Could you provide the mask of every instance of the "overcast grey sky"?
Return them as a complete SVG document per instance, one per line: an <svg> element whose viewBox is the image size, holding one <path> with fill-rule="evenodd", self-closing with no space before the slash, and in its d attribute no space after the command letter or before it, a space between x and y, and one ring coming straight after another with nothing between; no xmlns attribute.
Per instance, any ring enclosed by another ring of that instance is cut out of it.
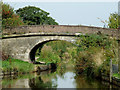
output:
<svg viewBox="0 0 120 90"><path fill-rule="evenodd" d="M88 25L103 27L104 24L98 19L98 17L102 19L103 20L108 20L108 18L110 14L111 13L118 12L118 2L34 2L29 0L29 2L9 2L5 1L9 4L16 9L24 7L30 5L38 7L50 13L50 16L54 18L60 25L86 25L90 26Z"/></svg>

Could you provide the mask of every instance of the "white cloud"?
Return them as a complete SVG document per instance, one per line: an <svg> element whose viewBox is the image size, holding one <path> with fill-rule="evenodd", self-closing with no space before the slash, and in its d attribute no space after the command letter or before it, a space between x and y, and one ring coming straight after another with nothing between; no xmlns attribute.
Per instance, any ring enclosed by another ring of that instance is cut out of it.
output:
<svg viewBox="0 0 120 90"><path fill-rule="evenodd" d="M1 0L4 2L116 2L120 1L120 0Z"/></svg>

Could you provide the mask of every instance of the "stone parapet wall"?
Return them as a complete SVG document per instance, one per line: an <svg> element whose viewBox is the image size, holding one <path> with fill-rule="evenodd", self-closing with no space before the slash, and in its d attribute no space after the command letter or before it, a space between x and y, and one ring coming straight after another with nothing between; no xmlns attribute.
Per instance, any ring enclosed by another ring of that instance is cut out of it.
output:
<svg viewBox="0 0 120 90"><path fill-rule="evenodd" d="M41 32L46 33L82 33L86 34L86 33L90 34L91 33L96 33L100 32L104 34L115 36L118 36L118 30L116 29L112 29L97 27L86 26L76 25L77 26L73 25L31 25L27 26L21 26L16 28L8 29L3 30L3 35L8 34L18 34L33 33L43 33Z"/></svg>

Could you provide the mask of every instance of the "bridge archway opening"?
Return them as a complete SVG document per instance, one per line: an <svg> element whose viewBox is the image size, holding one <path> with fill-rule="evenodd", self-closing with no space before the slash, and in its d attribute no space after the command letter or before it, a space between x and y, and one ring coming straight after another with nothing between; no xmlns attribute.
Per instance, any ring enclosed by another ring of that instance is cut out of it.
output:
<svg viewBox="0 0 120 90"><path fill-rule="evenodd" d="M49 41L45 41L40 43L33 47L31 51L30 52L29 57L31 61L31 62L35 63L35 55L38 48L42 48L45 43L52 41L57 41L55 40L47 40Z"/></svg>
<svg viewBox="0 0 120 90"><path fill-rule="evenodd" d="M68 42L74 45L74 44L68 41L64 40L46 40L48 41L44 41L34 46L31 50L29 54L30 61L33 63L36 63L35 58L35 54L36 56L37 49L40 49L40 53L42 48L47 42L56 41L63 41Z"/></svg>

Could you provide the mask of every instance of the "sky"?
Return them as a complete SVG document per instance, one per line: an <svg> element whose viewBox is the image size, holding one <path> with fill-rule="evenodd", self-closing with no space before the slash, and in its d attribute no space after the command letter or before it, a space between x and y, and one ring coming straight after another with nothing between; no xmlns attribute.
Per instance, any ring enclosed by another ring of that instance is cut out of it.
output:
<svg viewBox="0 0 120 90"><path fill-rule="evenodd" d="M15 10L19 8L21 8L29 5L38 7L44 10L45 11L49 12L51 17L53 17L56 21L57 22L61 25L83 25L92 26L103 27L104 25L105 24L100 21L102 20L104 21L109 19L110 13L113 13L118 12L118 1L120 0L103 0L107 2L102 2L102 0L97 0L97 2L95 2L95 0L77 0L68 0L64 1L56 0L49 0L49 2L46 0L39 0L34 1L32 0L19 0L4 0L3 2L10 4ZM98 19L99 18L101 19Z"/></svg>
<svg viewBox="0 0 120 90"><path fill-rule="evenodd" d="M1 1L8 2L118 2L120 0L3 0Z"/></svg>

